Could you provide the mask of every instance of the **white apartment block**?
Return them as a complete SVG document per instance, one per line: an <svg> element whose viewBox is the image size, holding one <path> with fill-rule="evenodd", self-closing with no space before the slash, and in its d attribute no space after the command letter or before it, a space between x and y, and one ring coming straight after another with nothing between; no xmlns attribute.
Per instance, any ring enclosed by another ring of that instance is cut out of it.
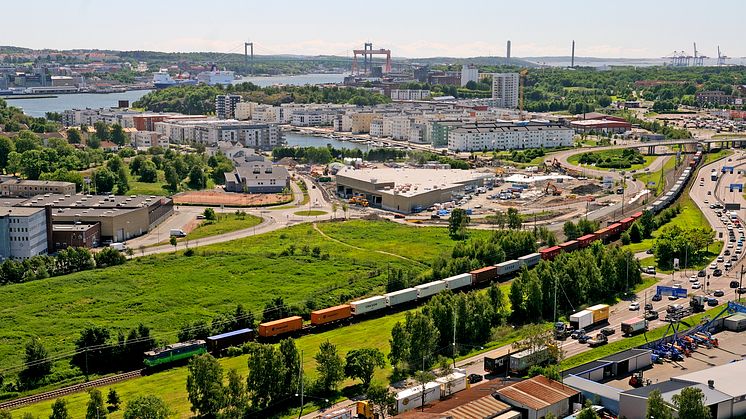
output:
<svg viewBox="0 0 746 419"><path fill-rule="evenodd" d="M47 234L46 213L44 208L10 207L0 207L0 260L11 259L20 260L27 259L33 256L47 254Z"/></svg>
<svg viewBox="0 0 746 419"><path fill-rule="evenodd" d="M159 146L163 148L169 148L169 138L164 134L154 131L135 131L131 136L131 143L134 147L139 148L143 148L147 149L154 146Z"/></svg>
<svg viewBox="0 0 746 419"><path fill-rule="evenodd" d="M572 146L574 133L572 129L558 124L543 124L537 123L519 124L499 122L495 123L479 123L467 124L449 131L448 136L448 149L452 151L508 150L534 148L550 148L564 146Z"/></svg>
<svg viewBox="0 0 746 419"><path fill-rule="evenodd" d="M478 69L476 65L472 64L466 64L462 66L461 75L461 86L464 86L470 81L478 82Z"/></svg>
<svg viewBox="0 0 746 419"><path fill-rule="evenodd" d="M375 119L371 121L370 128L370 133L369 131L370 136L379 138L384 136L383 135L383 120L381 119Z"/></svg>
<svg viewBox="0 0 746 419"><path fill-rule="evenodd" d="M493 80L492 89L492 99L497 101L496 103L497 107L506 108L518 108L519 92L519 85L520 75L517 73L492 73Z"/></svg>
<svg viewBox="0 0 746 419"><path fill-rule="evenodd" d="M118 124L125 128L130 128L134 127L133 116L142 114L142 112L133 111L126 109L101 108L93 109L85 108L87 109L77 109L65 110L62 114L62 122L64 126L71 127L83 125L92 126L97 122L102 121L108 124Z"/></svg>
<svg viewBox="0 0 746 419"><path fill-rule="evenodd" d="M352 128L352 117L349 111L344 113L345 114L340 114L336 115L333 124L334 131L339 132L351 132Z"/></svg>
<svg viewBox="0 0 746 419"><path fill-rule="evenodd" d="M297 110L293 112L291 125L300 127L321 126L326 126L331 125L337 114L333 111L320 110Z"/></svg>
<svg viewBox="0 0 746 419"><path fill-rule="evenodd" d="M156 132L165 135L172 143L196 142L211 145L216 144L221 141L239 142L245 146L264 150L268 150L284 144L281 129L275 124L257 124L252 121L242 122L234 120L204 120L198 121L161 122L155 124Z"/></svg>
<svg viewBox="0 0 746 419"><path fill-rule="evenodd" d="M390 95L391 100L404 100L408 101L417 100L425 100L431 96L431 92L428 90L401 89L400 89L392 89Z"/></svg>
<svg viewBox="0 0 746 419"><path fill-rule="evenodd" d="M410 135L410 130L412 123L411 117L405 116L400 116L398 117L393 117L385 118L384 120L388 119L391 120L391 130L390 137L395 140L408 140Z"/></svg>

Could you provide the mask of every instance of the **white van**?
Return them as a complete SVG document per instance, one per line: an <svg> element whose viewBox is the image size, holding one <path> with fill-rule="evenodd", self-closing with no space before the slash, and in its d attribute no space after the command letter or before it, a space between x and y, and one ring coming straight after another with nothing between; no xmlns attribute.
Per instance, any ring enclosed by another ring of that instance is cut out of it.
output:
<svg viewBox="0 0 746 419"><path fill-rule="evenodd" d="M170 236L181 237L186 237L186 233L181 229L171 229L170 232Z"/></svg>

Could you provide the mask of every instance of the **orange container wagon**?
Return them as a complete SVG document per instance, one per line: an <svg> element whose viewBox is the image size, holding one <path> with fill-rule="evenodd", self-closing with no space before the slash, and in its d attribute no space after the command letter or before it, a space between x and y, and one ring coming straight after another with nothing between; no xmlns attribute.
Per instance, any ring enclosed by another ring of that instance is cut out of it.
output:
<svg viewBox="0 0 746 419"><path fill-rule="evenodd" d="M302 329L303 323L302 317L298 316L295 316L259 324L259 336L264 337L271 337L294 332Z"/></svg>
<svg viewBox="0 0 746 419"><path fill-rule="evenodd" d="M311 311L311 325L322 325L328 323L346 319L352 317L350 304L344 304L319 310Z"/></svg>

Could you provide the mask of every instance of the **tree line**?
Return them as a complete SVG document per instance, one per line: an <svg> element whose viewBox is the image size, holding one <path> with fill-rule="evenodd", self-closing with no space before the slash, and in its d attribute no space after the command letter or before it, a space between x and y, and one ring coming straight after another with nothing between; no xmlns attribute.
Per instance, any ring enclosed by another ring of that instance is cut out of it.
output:
<svg viewBox="0 0 746 419"><path fill-rule="evenodd" d="M40 255L21 260L6 259L0 265L0 285L4 285L27 282L54 276L59 276L81 271L118 265L125 263L126 259L125 255L113 248L107 247L93 255L88 248L76 247L68 247L57 252L56 256Z"/></svg>
<svg viewBox="0 0 746 419"><path fill-rule="evenodd" d="M167 419L175 413L162 398L152 395L144 395L134 397L126 403L122 415L124 419ZM119 410L122 400L116 391L112 388L108 390L106 401L99 389L93 388L88 390L89 400L86 405L85 419L105 419L111 414ZM59 398L52 404L49 419L71 419L73 415L69 413L67 402L64 398ZM0 409L0 419L12 419L12 413ZM25 419L34 419L33 415L27 412L21 417Z"/></svg>

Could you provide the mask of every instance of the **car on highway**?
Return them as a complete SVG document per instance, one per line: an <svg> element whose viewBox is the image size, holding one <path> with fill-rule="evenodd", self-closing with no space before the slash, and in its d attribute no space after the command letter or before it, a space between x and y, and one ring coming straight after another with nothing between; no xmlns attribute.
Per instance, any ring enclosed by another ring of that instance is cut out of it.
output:
<svg viewBox="0 0 746 419"><path fill-rule="evenodd" d="M706 198L703 202L706 204L709 204L709 200L707 199Z"/></svg>
<svg viewBox="0 0 746 419"><path fill-rule="evenodd" d="M718 297L723 297L724 295L724 291L720 289L718 289L713 292L713 296Z"/></svg>
<svg viewBox="0 0 746 419"><path fill-rule="evenodd" d="M736 255L738 255L742 253L742 249L741 247L737 247L735 251Z"/></svg>
<svg viewBox="0 0 746 419"><path fill-rule="evenodd" d="M581 329L576 330L569 336L573 339L577 339L581 336L582 336L586 334L585 330L581 328Z"/></svg>
<svg viewBox="0 0 746 419"><path fill-rule="evenodd" d="M662 296L660 294L656 294L650 299L653 301L657 302L662 300Z"/></svg>
<svg viewBox="0 0 746 419"><path fill-rule="evenodd" d="M689 278L689 282L694 283L694 282L698 282L698 275L694 274L696 275L693 275Z"/></svg>
<svg viewBox="0 0 746 419"><path fill-rule="evenodd" d="M483 380L483 376L482 375L473 373L473 374L468 375L468 377L467 377L470 384L472 384L480 382Z"/></svg>
<svg viewBox="0 0 746 419"><path fill-rule="evenodd" d="M584 344L588 342L592 337L590 335L584 334L578 337L578 342L582 344Z"/></svg>
<svg viewBox="0 0 746 419"><path fill-rule="evenodd" d="M717 277L722 276L723 273L721 269L715 269L712 274L713 276Z"/></svg>
<svg viewBox="0 0 746 419"><path fill-rule="evenodd" d="M714 262L709 265L709 269L717 269L718 266L716 262Z"/></svg>
<svg viewBox="0 0 746 419"><path fill-rule="evenodd" d="M732 265L731 261L727 261L724 265L724 267L726 270L731 268L732 266Z"/></svg>
<svg viewBox="0 0 746 419"><path fill-rule="evenodd" d="M730 280L729 287L732 289L739 288L740 284L740 282L735 280L731 281Z"/></svg>
<svg viewBox="0 0 746 419"><path fill-rule="evenodd" d="M717 306L719 304L719 300L718 300L715 298L710 298L708 299L707 300L707 305L713 307Z"/></svg>
<svg viewBox="0 0 746 419"><path fill-rule="evenodd" d="M653 305L650 303L646 303L644 307L645 311L648 311L653 310Z"/></svg>
<svg viewBox="0 0 746 419"><path fill-rule="evenodd" d="M746 287L739 287L741 288L737 288L736 292L740 295L741 294L746 294Z"/></svg>
<svg viewBox="0 0 746 419"><path fill-rule="evenodd" d="M673 301L678 300L678 297L674 295L669 295L668 298L668 300Z"/></svg>
<svg viewBox="0 0 746 419"><path fill-rule="evenodd" d="M701 284L698 282L696 282L691 285L692 290L693 289L699 289L701 288Z"/></svg>
<svg viewBox="0 0 746 419"><path fill-rule="evenodd" d="M649 310L644 314L644 318L647 320L655 320L659 318L659 314L658 311L653 310Z"/></svg>
<svg viewBox="0 0 746 419"><path fill-rule="evenodd" d="M638 302L632 302L629 306L629 310L634 311L640 310L640 303Z"/></svg>
<svg viewBox="0 0 746 419"><path fill-rule="evenodd" d="M724 257L722 256L718 256L716 260L718 262L722 262L724 261Z"/></svg>
<svg viewBox="0 0 746 419"><path fill-rule="evenodd" d="M615 334L615 329L612 327L605 327L600 330L600 333L605 334L603 335L609 336Z"/></svg>
<svg viewBox="0 0 746 419"><path fill-rule="evenodd" d="M706 271L704 270L700 270L697 274L698 277L705 277L706 275Z"/></svg>
<svg viewBox="0 0 746 419"><path fill-rule="evenodd" d="M726 249L723 254L726 256L730 256L731 253L730 250Z"/></svg>
<svg viewBox="0 0 746 419"><path fill-rule="evenodd" d="M734 254L735 255L731 255L730 260L730 261L734 262L738 260L738 256Z"/></svg>

